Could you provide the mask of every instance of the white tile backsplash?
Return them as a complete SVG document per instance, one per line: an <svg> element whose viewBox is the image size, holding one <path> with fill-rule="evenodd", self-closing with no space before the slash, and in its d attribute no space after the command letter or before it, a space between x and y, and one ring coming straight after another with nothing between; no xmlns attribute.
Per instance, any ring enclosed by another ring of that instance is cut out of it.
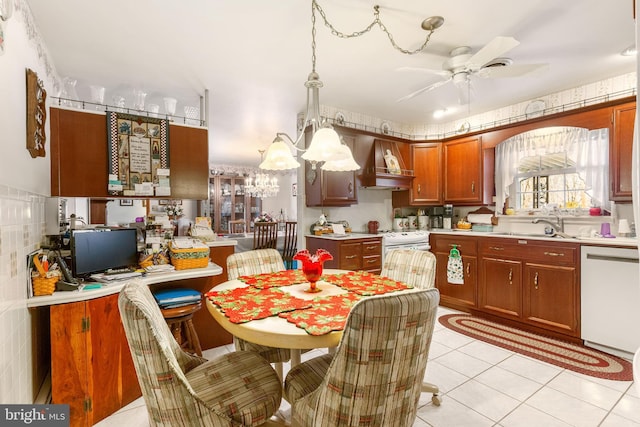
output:
<svg viewBox="0 0 640 427"><path fill-rule="evenodd" d="M33 365L34 361L31 337L31 316L26 306L27 288L26 256L40 246L43 240L44 220L44 196L34 194L0 184L0 328L1 333L0 342L0 403L6 404L15 403L32 403L38 390L33 390Z"/></svg>

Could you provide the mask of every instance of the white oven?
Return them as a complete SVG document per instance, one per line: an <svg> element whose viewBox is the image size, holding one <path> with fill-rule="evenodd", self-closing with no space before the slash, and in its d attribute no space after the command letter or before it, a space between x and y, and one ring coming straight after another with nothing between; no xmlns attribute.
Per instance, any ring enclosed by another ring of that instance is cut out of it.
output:
<svg viewBox="0 0 640 427"><path fill-rule="evenodd" d="M429 242L429 231L417 230L416 231L398 232L391 232L383 234L382 241L382 260L384 263L385 255L390 249L410 249L427 251L431 249Z"/></svg>

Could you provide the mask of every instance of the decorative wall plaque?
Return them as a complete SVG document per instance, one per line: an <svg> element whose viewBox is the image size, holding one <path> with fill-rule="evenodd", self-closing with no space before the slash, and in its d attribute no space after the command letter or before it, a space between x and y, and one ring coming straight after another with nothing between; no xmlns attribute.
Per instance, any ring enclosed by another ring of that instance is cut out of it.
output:
<svg viewBox="0 0 640 427"><path fill-rule="evenodd" d="M32 158L45 157L46 154L45 149L46 135L45 131L46 113L45 100L46 102L46 93L42 81L38 79L37 74L33 71L27 68L26 73L27 115L27 124L26 147Z"/></svg>

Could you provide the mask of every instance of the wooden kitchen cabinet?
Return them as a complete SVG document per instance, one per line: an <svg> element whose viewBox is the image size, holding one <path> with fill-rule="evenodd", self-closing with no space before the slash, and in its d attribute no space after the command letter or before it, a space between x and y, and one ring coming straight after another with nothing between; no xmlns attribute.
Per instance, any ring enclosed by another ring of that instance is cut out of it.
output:
<svg viewBox="0 0 640 427"><path fill-rule="evenodd" d="M431 251L436 255L436 275L435 284L440 293L440 304L444 306L464 311L468 311L477 306L477 238L470 236L454 236L447 234L430 233L430 239ZM447 266L449 253L455 244L462 256L464 273L464 282L462 285L452 284L447 281Z"/></svg>
<svg viewBox="0 0 640 427"><path fill-rule="evenodd" d="M480 275L478 297L478 307L484 310L502 316L510 317L518 319L522 316L522 261L497 258L482 257L480 261Z"/></svg>
<svg viewBox="0 0 640 427"><path fill-rule="evenodd" d="M102 198L114 198L107 192L108 178L107 122L105 114L78 110L70 110L50 107L51 159L51 196ZM209 176L208 157L208 129L169 124L169 148L171 198L178 199L204 200L208 198L208 180Z"/></svg>
<svg viewBox="0 0 640 427"><path fill-rule="evenodd" d="M611 200L619 202L632 202L632 153L634 126L635 122L636 106L635 102L628 103L613 107L613 131L610 157L611 193Z"/></svg>
<svg viewBox="0 0 640 427"><path fill-rule="evenodd" d="M525 284L523 288L524 295L523 302L523 317L526 321L539 327L578 337L580 336L579 319L580 315L578 269L574 266L564 266L526 263L524 274Z"/></svg>
<svg viewBox="0 0 640 427"><path fill-rule="evenodd" d="M533 327L572 338L580 338L580 326L579 257L579 245L567 242L531 239L486 237L479 239L480 274L478 284L478 310L486 314Z"/></svg>
<svg viewBox="0 0 640 427"><path fill-rule="evenodd" d="M310 207L319 206L349 206L353 204L357 204L356 183L357 171L325 171L320 168L322 164L318 164L314 170L310 162L305 162L306 202L306 206ZM340 129L339 134L343 142L348 146L353 154L354 151L356 135ZM306 133L306 146L308 147L311 142L311 133L309 128Z"/></svg>
<svg viewBox="0 0 640 427"><path fill-rule="evenodd" d="M444 202L460 205L468 205L481 204L483 196L482 183L482 154L481 137L475 136L450 141L445 143L443 147L444 167Z"/></svg>
<svg viewBox="0 0 640 427"><path fill-rule="evenodd" d="M354 271L361 270L377 274L381 273L382 263L382 237L376 237L337 239L324 238L320 236L306 236L306 248L313 254L318 249L325 249L332 254L333 260L324 262L324 268L331 268L349 270Z"/></svg>
<svg viewBox="0 0 640 427"><path fill-rule="evenodd" d="M410 156L410 163L414 174L414 178L408 191L394 191L392 196L393 198L393 207L413 206L442 205L443 201L442 180L442 143L419 143L411 145L409 150Z"/></svg>
<svg viewBox="0 0 640 427"><path fill-rule="evenodd" d="M70 404L71 426L91 426L141 396L140 389L118 309L118 294L80 302L55 305L50 307L51 329L51 368L52 400L53 404Z"/></svg>

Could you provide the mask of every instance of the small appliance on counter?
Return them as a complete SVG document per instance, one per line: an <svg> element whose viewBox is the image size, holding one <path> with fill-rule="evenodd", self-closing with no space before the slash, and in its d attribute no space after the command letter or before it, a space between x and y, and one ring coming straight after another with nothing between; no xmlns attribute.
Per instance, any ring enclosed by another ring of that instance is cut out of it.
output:
<svg viewBox="0 0 640 427"><path fill-rule="evenodd" d="M444 213L443 214L443 228L446 229L452 229L453 219L453 205L449 204L445 204L443 208Z"/></svg>
<svg viewBox="0 0 640 427"><path fill-rule="evenodd" d="M444 209L442 206L436 206L429 209L429 225L431 229L443 229Z"/></svg>

